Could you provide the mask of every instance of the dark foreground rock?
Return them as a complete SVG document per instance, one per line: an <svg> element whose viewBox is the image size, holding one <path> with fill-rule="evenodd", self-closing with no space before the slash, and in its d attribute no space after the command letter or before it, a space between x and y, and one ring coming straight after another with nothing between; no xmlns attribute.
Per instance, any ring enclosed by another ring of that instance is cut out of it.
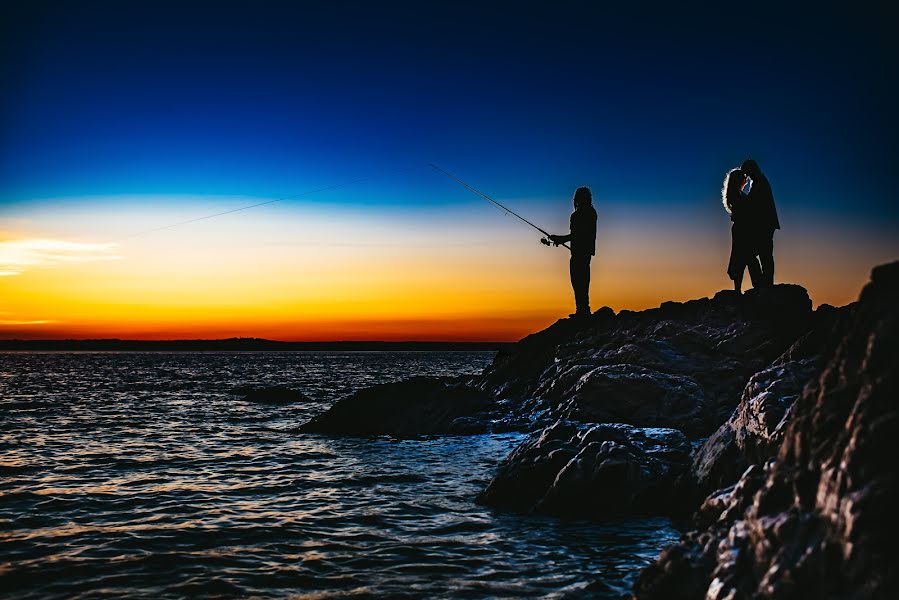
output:
<svg viewBox="0 0 899 600"><path fill-rule="evenodd" d="M236 389L235 393L241 395L243 401L260 404L277 405L289 404L309 401L309 398L299 391L282 386L272 386L260 388L245 387Z"/></svg>
<svg viewBox="0 0 899 600"><path fill-rule="evenodd" d="M767 367L752 376L744 389L737 407L731 417L695 452L690 484L695 494L701 494L698 500L714 490L734 484L751 464L761 464L775 455L782 442L786 424L793 405L804 389L820 372L827 357L832 356L836 343L833 329L846 318L847 311L826 309L817 311L815 327L795 343L780 357Z"/></svg>
<svg viewBox="0 0 899 600"><path fill-rule="evenodd" d="M836 342L822 372L807 385L784 421L771 429L777 410L767 422L751 425L752 419L744 419L746 431L755 428L750 437L777 445L776 455L767 462L750 466L736 484L710 494L696 514L696 529L685 535L679 544L664 550L657 563L644 571L634 591L637 599L812 598L899 598L899 553L895 546L899 529L899 473L894 466L899 447L899 262L875 268L868 284L846 318L834 331Z"/></svg>
<svg viewBox="0 0 899 600"><path fill-rule="evenodd" d="M532 436L518 447L500 466L494 478L477 500L483 504L515 510L588 518L599 518L612 514L658 512L666 512L672 487L677 479L689 467L690 444L681 432L670 429L644 429L621 424L587 425L569 422L560 422Z"/></svg>
<svg viewBox="0 0 899 600"><path fill-rule="evenodd" d="M821 370L824 332L817 329L804 336L777 360L751 377L745 387L739 403L731 416L695 453L691 475L695 493L704 496L714 490L734 484L751 464L761 464L776 454L782 442L786 421L794 403L804 388Z"/></svg>
<svg viewBox="0 0 899 600"><path fill-rule="evenodd" d="M457 378L416 377L401 382L382 384L361 390L337 402L327 411L301 426L301 432L364 436L377 435L389 435L397 437L412 437L444 433L482 433L489 429L490 417L487 413L497 407L488 395Z"/></svg>

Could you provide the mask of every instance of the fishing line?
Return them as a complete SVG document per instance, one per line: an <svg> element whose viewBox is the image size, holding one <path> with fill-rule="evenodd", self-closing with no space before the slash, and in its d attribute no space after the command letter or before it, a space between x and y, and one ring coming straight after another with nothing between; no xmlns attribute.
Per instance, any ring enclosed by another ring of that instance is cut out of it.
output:
<svg viewBox="0 0 899 600"><path fill-rule="evenodd" d="M240 207L216 213L202 216L134 233L121 238L117 242L152 233L230 214L287 200L293 199L361 183L394 174L410 171L420 167L416 166L398 169L360 178L307 191L266 201Z"/></svg>
<svg viewBox="0 0 899 600"><path fill-rule="evenodd" d="M119 242L141 236L235 213L275 203L350 186L394 174L407 172L420 167L416 166L401 168L322 187L291 195L239 207L173 223L158 227L133 233L117 240ZM451 173L433 163L429 162L425 165L455 181L470 191L488 201L509 215L515 217L549 238L550 234L533 223ZM540 241L549 246L550 240L545 238ZM558 244L570 250L570 248L566 243Z"/></svg>

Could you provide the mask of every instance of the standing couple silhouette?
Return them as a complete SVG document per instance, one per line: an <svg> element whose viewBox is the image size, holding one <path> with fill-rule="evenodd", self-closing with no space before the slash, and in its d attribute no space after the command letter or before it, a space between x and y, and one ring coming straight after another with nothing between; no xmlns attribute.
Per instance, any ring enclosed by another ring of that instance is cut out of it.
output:
<svg viewBox="0 0 899 600"><path fill-rule="evenodd" d="M773 286L774 279L773 234L780 226L770 183L754 160L746 159L739 168L732 169L727 173L722 190L723 204L732 221L732 246L727 272L734 284L735 291L741 293L744 271L748 268L753 288Z"/></svg>

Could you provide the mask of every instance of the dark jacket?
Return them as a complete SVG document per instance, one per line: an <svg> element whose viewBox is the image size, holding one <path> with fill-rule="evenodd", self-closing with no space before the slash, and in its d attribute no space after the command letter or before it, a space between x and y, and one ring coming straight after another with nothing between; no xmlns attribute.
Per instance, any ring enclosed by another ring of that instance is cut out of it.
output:
<svg viewBox="0 0 899 600"><path fill-rule="evenodd" d="M570 222L571 244L571 251L572 255L595 255L595 244L597 215L595 209L591 206L580 207L571 214Z"/></svg>
<svg viewBox="0 0 899 600"><path fill-rule="evenodd" d="M768 179L764 175L760 175L753 180L748 199L748 203L751 223L758 235L772 235L775 230L780 229L780 225L773 197L773 193Z"/></svg>

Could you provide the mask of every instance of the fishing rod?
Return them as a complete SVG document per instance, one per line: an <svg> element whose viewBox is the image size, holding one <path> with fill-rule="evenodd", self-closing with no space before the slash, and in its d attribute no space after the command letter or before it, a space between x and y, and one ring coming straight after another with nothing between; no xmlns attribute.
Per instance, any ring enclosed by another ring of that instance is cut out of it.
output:
<svg viewBox="0 0 899 600"><path fill-rule="evenodd" d="M544 235L545 237L540 240L542 244L549 246L553 244L562 246L570 250L566 242L561 244L550 241L551 234L536 225L497 201L467 183L451 173L433 163L428 162L428 166L441 173L460 184L468 190L485 199L507 213L517 218Z"/></svg>

